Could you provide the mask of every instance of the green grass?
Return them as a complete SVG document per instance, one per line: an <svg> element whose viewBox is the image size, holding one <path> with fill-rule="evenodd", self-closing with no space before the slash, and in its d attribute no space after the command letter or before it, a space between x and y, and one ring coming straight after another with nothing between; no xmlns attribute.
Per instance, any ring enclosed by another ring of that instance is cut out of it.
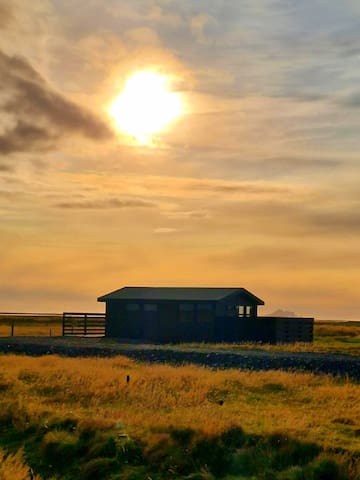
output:
<svg viewBox="0 0 360 480"><path fill-rule="evenodd" d="M110 480L149 479L156 480L181 479L194 480L222 478L228 479L299 480L345 480L351 478L344 465L339 465L330 454L325 454L319 445L294 439L283 433L274 433L270 435L255 435L244 432L241 427L232 427L217 435L210 435L197 430L172 427L154 430L145 440L120 436L116 430L108 425L95 424L71 417L59 419L40 416L34 424L24 408L21 413L23 423L18 423L21 419L17 415L16 422L11 410L2 414L0 422L1 429L0 444L3 449L15 452L22 448L28 467L43 479L54 478L66 480Z"/></svg>

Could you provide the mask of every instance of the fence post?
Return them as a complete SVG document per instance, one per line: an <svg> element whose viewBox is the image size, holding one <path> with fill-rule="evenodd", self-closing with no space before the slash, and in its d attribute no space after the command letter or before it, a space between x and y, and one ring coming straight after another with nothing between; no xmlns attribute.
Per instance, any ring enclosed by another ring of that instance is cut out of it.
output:
<svg viewBox="0 0 360 480"><path fill-rule="evenodd" d="M88 335L87 334L87 315L85 312L84 317L84 336Z"/></svg>
<svg viewBox="0 0 360 480"><path fill-rule="evenodd" d="M12 320L11 323L11 336L14 336L14 320Z"/></svg>

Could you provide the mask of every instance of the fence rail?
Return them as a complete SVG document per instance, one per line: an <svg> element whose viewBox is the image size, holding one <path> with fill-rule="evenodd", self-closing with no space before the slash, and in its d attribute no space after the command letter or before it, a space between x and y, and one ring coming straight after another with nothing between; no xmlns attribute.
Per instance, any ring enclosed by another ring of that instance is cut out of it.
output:
<svg viewBox="0 0 360 480"><path fill-rule="evenodd" d="M62 331L62 313L46 313L12 312L0 312L0 337L9 336L60 336Z"/></svg>
<svg viewBox="0 0 360 480"><path fill-rule="evenodd" d="M99 313L77 312L63 312L62 331L62 336L105 336L105 314Z"/></svg>

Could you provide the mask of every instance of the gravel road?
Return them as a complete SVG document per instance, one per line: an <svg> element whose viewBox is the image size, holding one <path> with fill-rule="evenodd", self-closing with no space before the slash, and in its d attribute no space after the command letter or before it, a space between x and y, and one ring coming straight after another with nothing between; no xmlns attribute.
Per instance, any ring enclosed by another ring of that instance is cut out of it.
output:
<svg viewBox="0 0 360 480"><path fill-rule="evenodd" d="M259 350L239 350L235 352L227 350L212 350L205 347L194 350L177 345L169 346L107 342L105 339L94 338L48 337L0 337L0 353L24 354L33 356L55 354L71 357L106 357L122 355L138 360L148 362L167 363L176 365L190 363L215 368L228 368L262 370L280 369L294 371L308 371L335 375L348 376L355 380L360 380L360 357L345 355L307 352L271 352Z"/></svg>

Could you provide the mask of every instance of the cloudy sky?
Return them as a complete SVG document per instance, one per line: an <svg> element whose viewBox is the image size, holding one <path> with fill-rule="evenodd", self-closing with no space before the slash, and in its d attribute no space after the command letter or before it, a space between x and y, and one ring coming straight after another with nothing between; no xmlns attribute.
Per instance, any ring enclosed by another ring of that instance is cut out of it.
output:
<svg viewBox="0 0 360 480"><path fill-rule="evenodd" d="M264 314L280 308L319 318L359 319L360 249L360 1L354 0L79 0L0 0L0 311L24 311L103 310L96 302L97 296L125 285L243 286L265 300ZM172 90L182 97L183 113L145 143L116 128L108 108L123 89L129 76L138 71L155 71L172 79Z"/></svg>

